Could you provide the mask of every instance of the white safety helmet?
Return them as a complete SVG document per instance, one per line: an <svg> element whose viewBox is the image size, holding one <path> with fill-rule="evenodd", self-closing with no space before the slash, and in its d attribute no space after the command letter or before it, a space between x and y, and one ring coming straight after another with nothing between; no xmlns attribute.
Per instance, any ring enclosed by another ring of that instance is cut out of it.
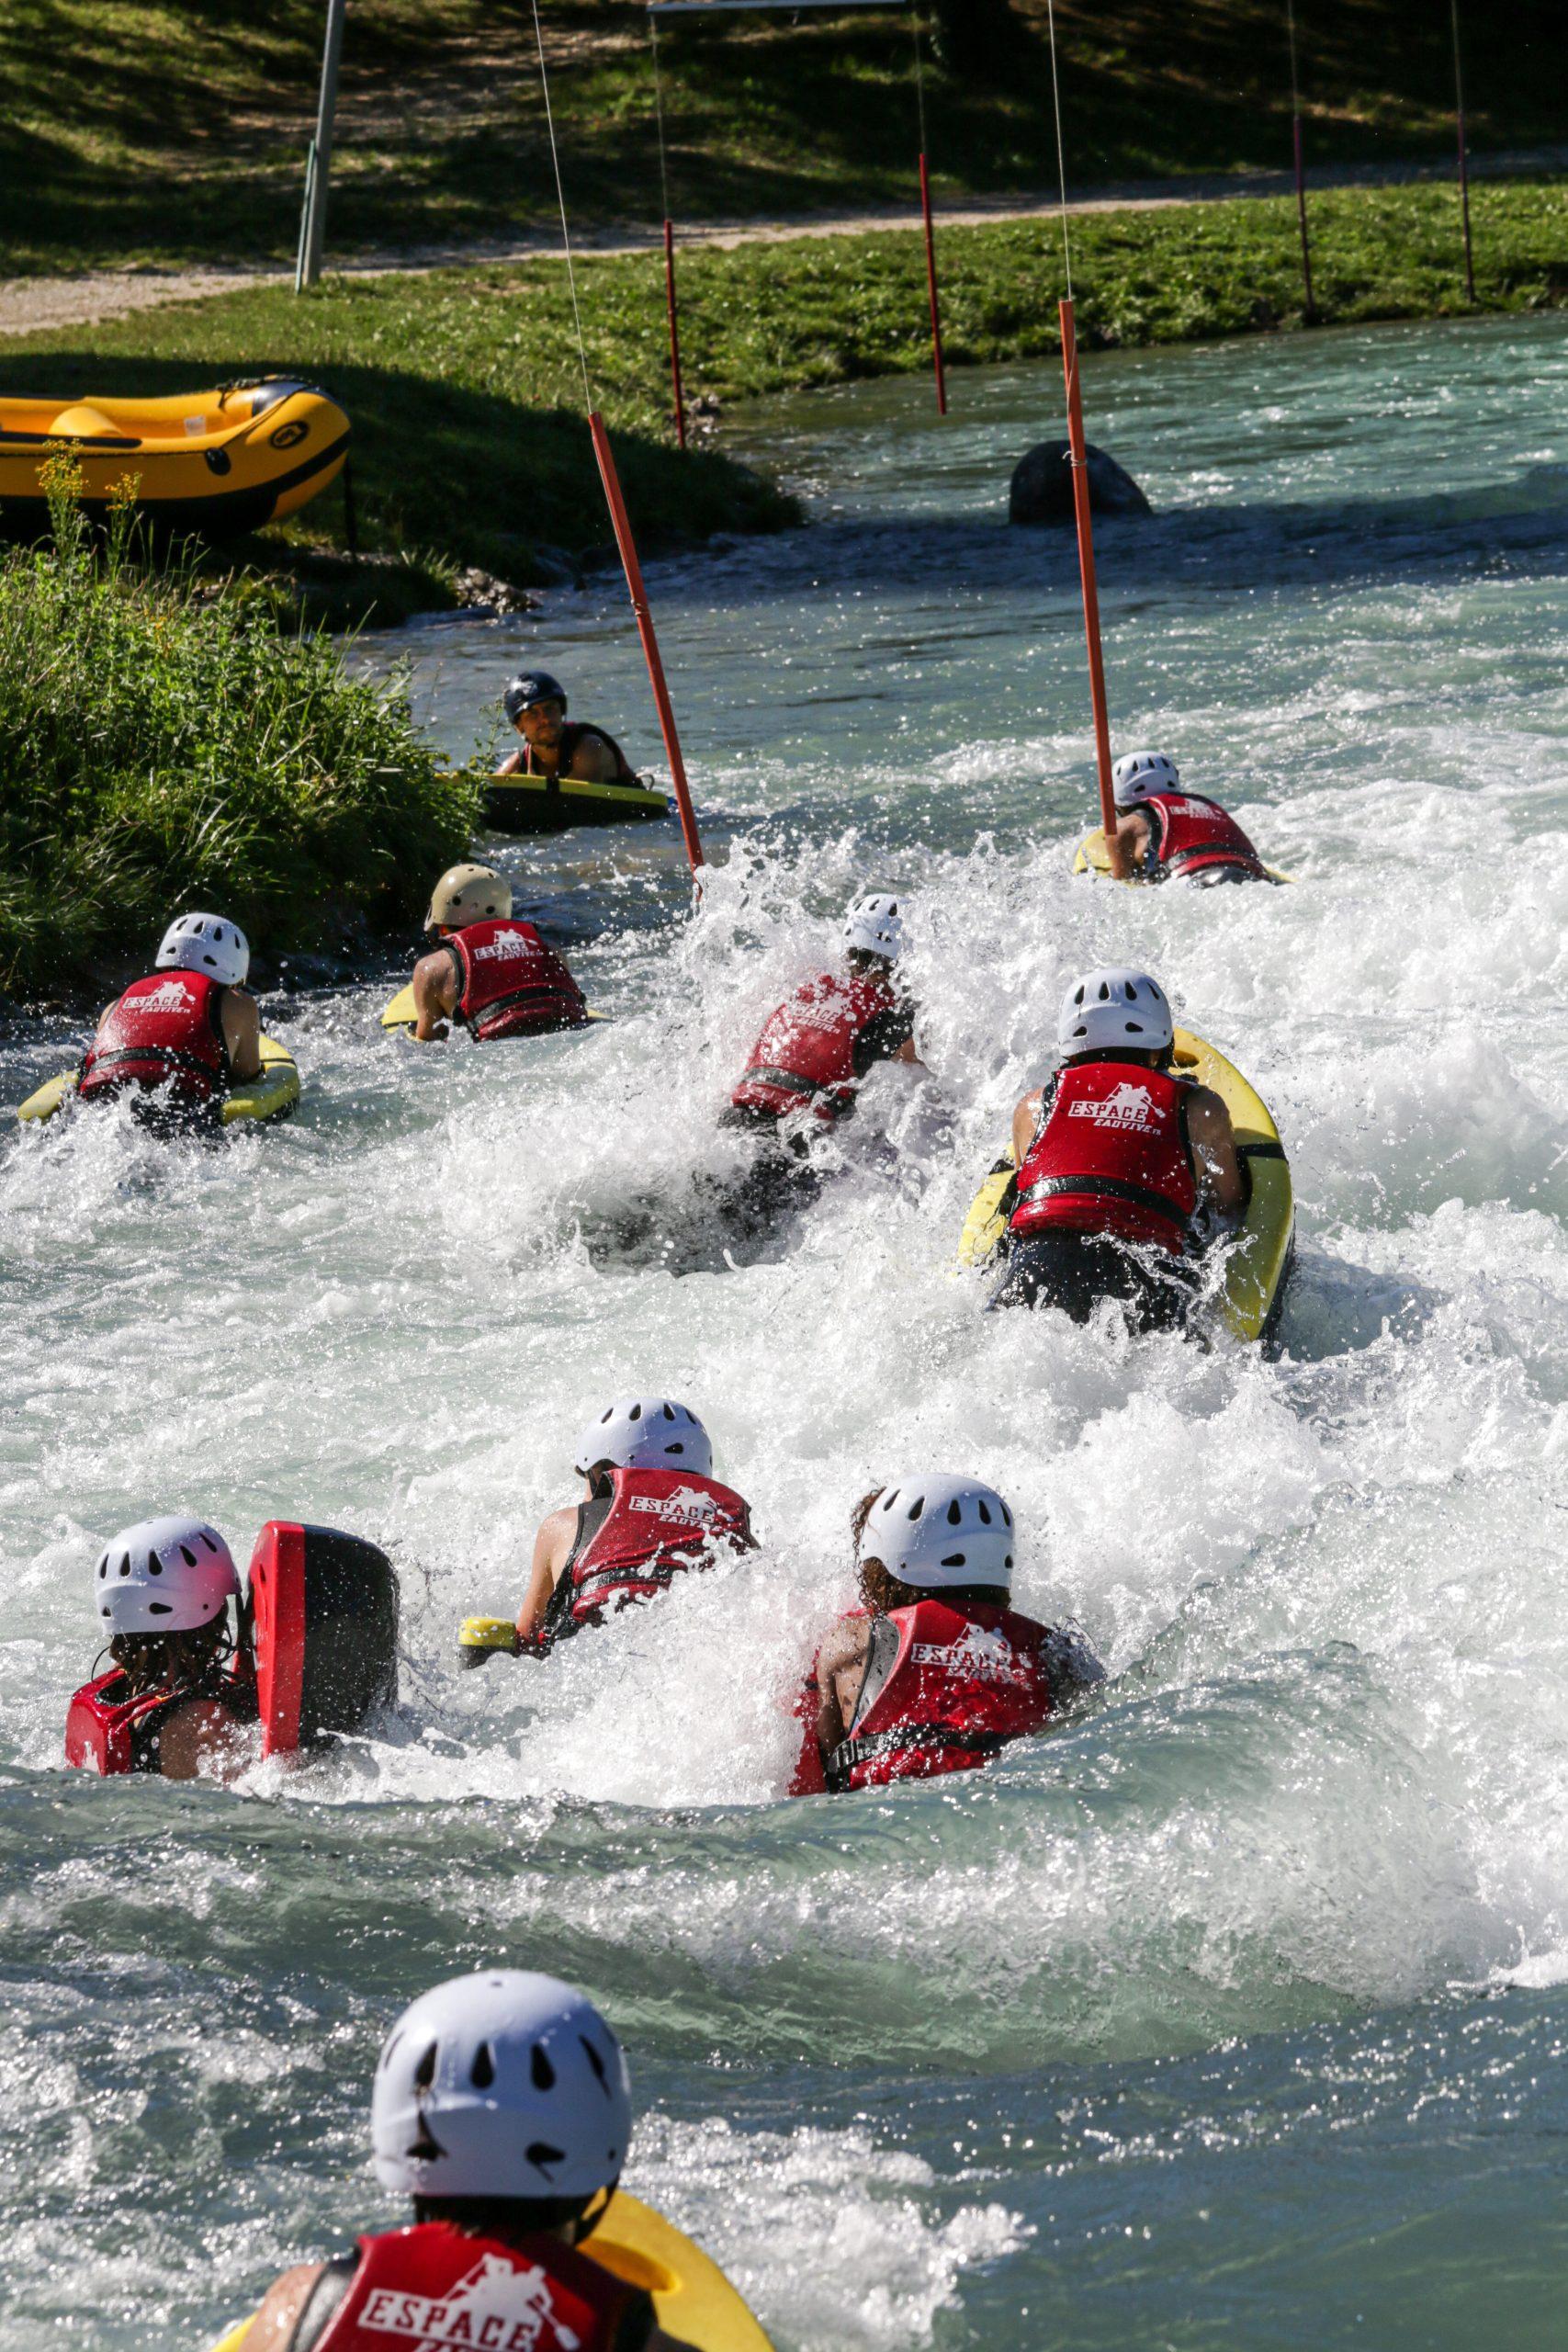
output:
<svg viewBox="0 0 1568 2352"><path fill-rule="evenodd" d="M193 911L178 917L166 931L156 955L156 969L176 968L209 974L223 985L239 986L244 982L249 969L250 953L247 940L239 927L226 918Z"/></svg>
<svg viewBox="0 0 1568 2352"><path fill-rule="evenodd" d="M1141 751L1122 755L1113 763L1112 777L1114 797L1118 808L1131 808L1154 794L1179 789L1179 774L1176 763L1167 753Z"/></svg>
<svg viewBox="0 0 1568 2352"><path fill-rule="evenodd" d="M221 1615L229 1600L240 1597L240 1580L228 1544L209 1523L186 1514L172 1514L140 1522L118 1532L99 1557L94 1572L94 1600L101 1623L111 1634L184 1632L205 1626Z"/></svg>
<svg viewBox="0 0 1568 2352"><path fill-rule="evenodd" d="M1169 1048L1175 1036L1171 1007L1159 983L1149 975L1126 967L1105 967L1089 972L1067 989L1058 1021L1057 1042L1064 1054L1075 1056L1098 1050L1126 1049L1160 1052Z"/></svg>
<svg viewBox="0 0 1568 2352"><path fill-rule="evenodd" d="M847 910L842 936L850 948L894 961L901 954L904 944L904 933L897 895L874 893L860 897Z"/></svg>
<svg viewBox="0 0 1568 2352"><path fill-rule="evenodd" d="M376 2172L385 2187L422 2197L538 2199L588 2197L615 2185L626 2158L632 2121L628 2075L620 2044L592 2002L564 1983L546 1974L498 1968L453 1980L426 1993L403 2012L382 2050L372 2089L371 2133Z"/></svg>
<svg viewBox="0 0 1568 2352"><path fill-rule="evenodd" d="M914 1587L935 1589L973 1585L1010 1586L1014 1556L1013 1521L1009 1505L996 1490L972 1477L931 1472L908 1476L884 1489L871 1507L859 1544L860 1558L878 1560L890 1573Z"/></svg>
<svg viewBox="0 0 1568 2352"><path fill-rule="evenodd" d="M660 1396L619 1397L580 1436L573 1466L585 1476L602 1461L617 1467L686 1470L704 1477L712 1476L713 1457L711 1442L701 1419L685 1406Z"/></svg>

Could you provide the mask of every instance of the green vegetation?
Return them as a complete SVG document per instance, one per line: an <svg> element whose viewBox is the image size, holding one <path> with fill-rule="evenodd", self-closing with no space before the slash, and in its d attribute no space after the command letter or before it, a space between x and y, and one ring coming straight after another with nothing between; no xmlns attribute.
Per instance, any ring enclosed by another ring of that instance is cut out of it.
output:
<svg viewBox="0 0 1568 2352"><path fill-rule="evenodd" d="M587 435L562 268L542 263L330 282L310 299L264 288L6 348L0 386L48 385L62 394L172 390L261 365L321 377L355 417L357 503L367 546L429 550L522 581L538 576L536 549L550 543L579 556L603 548L609 535ZM690 252L682 260L683 344L689 393L736 398L927 367L922 256L915 235L888 233ZM1072 229L1080 339L1100 345L1160 343L1300 323L1302 294L1294 209L1288 201L1249 200L1080 217ZM578 273L592 380L610 418L634 521L649 544L728 528L765 528L789 517L789 503L722 457L671 451L660 269L650 256L589 261ZM1315 292L1324 319L1339 322L1463 313L1457 217L1451 190L1422 187L1325 195L1312 202ZM946 345L954 366L1044 354L1056 349L1061 243L1052 222L947 232L941 240ZM1563 184L1493 183L1474 192L1478 298L1492 309L1543 308L1568 300L1568 190ZM335 494L297 518L296 535L337 527Z"/></svg>
<svg viewBox="0 0 1568 2352"><path fill-rule="evenodd" d="M320 59L323 0L9 0L0 15L0 237L10 270L52 270L142 259L215 263L291 256ZM551 228L553 202L528 0L356 0L349 14L330 232L334 250L503 239ZM661 37L673 210L684 221L908 202L916 136L913 48L906 17L826 12L669 22ZM1290 101L1280 0L1059 0L1068 175L1078 184L1289 164ZM1315 0L1302 15L1302 85L1309 163L1374 162L1451 153L1452 77L1446 8L1433 0ZM929 141L940 198L1049 187L1055 177L1043 0L936 0L938 52L926 60ZM547 40L570 203L579 225L653 222L662 212L646 13L634 0L547 0ZM1558 0L1512 0L1504 39L1464 0L1472 141L1477 148L1519 147L1562 138Z"/></svg>
<svg viewBox="0 0 1568 2352"><path fill-rule="evenodd" d="M12 551L0 567L0 988L18 996L85 986L125 957L147 954L174 911L195 903L230 912L262 949L313 949L417 916L432 875L463 853L474 831L478 794L441 781L400 695L348 677L341 655L321 636L288 638L236 603L194 601L181 575L145 577L128 557L124 514L106 549L90 549L65 477L57 483L57 547Z"/></svg>

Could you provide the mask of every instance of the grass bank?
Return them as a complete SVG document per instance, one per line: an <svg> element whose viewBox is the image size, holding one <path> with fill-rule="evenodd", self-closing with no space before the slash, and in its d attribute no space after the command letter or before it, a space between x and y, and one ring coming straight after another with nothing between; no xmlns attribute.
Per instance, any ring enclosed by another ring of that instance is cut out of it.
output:
<svg viewBox="0 0 1568 2352"><path fill-rule="evenodd" d="M0 243L8 271L71 269L138 260L218 262L292 254L306 143L312 129L324 7L313 0L9 0L0 14ZM528 0L354 0L345 39L330 233L337 251L515 237L548 224L554 201ZM908 198L916 138L912 41L902 15L830 10L669 23L661 40L672 203L682 220L763 215L896 204ZM1139 0L1058 0L1068 173L1076 184L1289 165L1290 90L1280 0L1208 0L1175 8ZM1307 160L1324 164L1451 154L1452 74L1446 8L1431 0L1316 0L1300 15ZM982 26L983 36L927 53L928 142L941 196L1047 188L1055 177L1043 0L933 0L952 27ZM580 225L656 221L662 209L646 12L633 0L548 0L544 17L570 201ZM1510 0L1506 38L1486 36L1480 8L1465 0L1472 143L1501 150L1562 139L1559 0Z"/></svg>
<svg viewBox="0 0 1568 2352"><path fill-rule="evenodd" d="M12 550L0 566L0 991L23 1001L66 998L121 978L128 962L143 968L171 915L192 905L230 913L263 953L340 950L367 932L416 920L433 876L466 850L477 809L437 775L401 696L349 677L341 656L322 637L287 637L237 604L193 602L180 576L144 577L128 561L92 556L69 526L61 549Z"/></svg>
<svg viewBox="0 0 1568 2352"><path fill-rule="evenodd" d="M549 576L541 546L593 556L608 537L585 426L564 275L557 262L330 281L311 298L263 288L3 349L0 390L48 385L64 394L170 390L265 366L321 378L355 418L356 492L366 544L390 552L429 550L522 581ZM717 401L923 368L929 364L922 257L916 235L895 233L692 251L680 264L687 392ZM1300 325L1303 298L1293 206L1271 198L1086 216L1072 230L1080 338L1100 346L1156 344ZM613 424L633 516L647 541L775 526L792 512L773 490L719 456L671 450L661 272L654 258L604 258L582 263L578 275L592 381ZM1454 197L1441 187L1325 194L1312 202L1314 286L1321 318L1339 323L1466 314ZM953 367L1047 354L1056 348L1061 244L1050 222L949 231L940 239L946 343ZM1496 311L1547 307L1568 300L1568 183L1495 182L1473 191L1479 305ZM332 534L340 526L335 493L290 526L298 538Z"/></svg>

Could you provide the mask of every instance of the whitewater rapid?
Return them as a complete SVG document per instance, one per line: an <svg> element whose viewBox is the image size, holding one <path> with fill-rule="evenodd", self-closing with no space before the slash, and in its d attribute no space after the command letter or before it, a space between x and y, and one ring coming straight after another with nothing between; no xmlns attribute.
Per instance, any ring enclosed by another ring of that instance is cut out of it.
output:
<svg viewBox="0 0 1568 2352"><path fill-rule="evenodd" d="M1568 705L1561 668L1563 344L1555 321L1307 338L1087 362L1092 430L1149 489L1158 521L1102 533L1108 664L1119 741L1155 741L1238 811L1290 889L1133 894L1069 876L1091 795L1071 552L997 519L1010 459L1055 423L1049 369L958 378L948 429L902 384L771 406L729 429L809 492L812 528L649 569L714 866L694 916L673 842L629 833L500 850L612 1024L513 1050L419 1050L378 1032L382 982L267 1006L307 1080L299 1119L215 1151L160 1148L112 1118L17 1137L0 1159L10 1406L0 1431L0 1910L7 1955L6 2346L199 2344L277 2268L389 2211L362 2163L369 2063L395 2007L436 1977L501 1956L582 1982L626 2038L643 2120L629 2177L729 2267L782 2346L1201 2342L1471 2341L1479 2311L1518 2342L1550 2306L1564 2105L1549 2061L1568 2029ZM985 1286L952 1264L966 1204L1049 1050L1064 983L1099 960L1144 962L1269 1101L1293 1163L1300 1226L1280 1358L978 1311ZM67 1781L57 1770L64 1702L92 1657L88 1566L115 1526L175 1506L204 1511L243 1549L269 1515L326 1520L386 1544L403 1576L403 1699L397 1718L299 1773L260 1767L238 1793ZM847 1515L865 1487L923 1464L977 1471L1010 1498L1021 1526L1019 1605L1081 1626L1112 1677L1083 1720L971 1777L852 1802L787 1805L792 1694L817 1636L850 1595ZM762 1549L550 1662L457 1672L458 1619L516 1608L537 1519L569 1496L575 1432L614 1393L666 1390L702 1412ZM906 894L928 1089L880 1072L818 1208L760 1252L714 1248L699 1181L731 1163L714 1120L765 1010L831 956L843 902L874 886ZM526 649L626 740L647 718L629 616L605 582L520 624L430 628L369 651L413 654L413 692L451 752ZM62 1030L6 1049L7 1103L60 1058Z"/></svg>

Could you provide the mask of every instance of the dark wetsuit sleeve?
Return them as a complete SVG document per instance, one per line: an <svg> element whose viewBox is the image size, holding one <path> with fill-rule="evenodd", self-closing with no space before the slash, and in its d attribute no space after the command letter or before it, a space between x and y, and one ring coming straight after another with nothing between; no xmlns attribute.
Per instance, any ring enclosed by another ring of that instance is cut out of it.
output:
<svg viewBox="0 0 1568 2352"><path fill-rule="evenodd" d="M310 2296L288 2339L286 2352L313 2352L346 2298L359 2267L361 2258L357 2249L350 2249L329 2260Z"/></svg>
<svg viewBox="0 0 1568 2352"><path fill-rule="evenodd" d="M876 1063L896 1057L905 1044L912 1040L916 1008L907 1001L902 1001L874 1016L857 1036L852 1046L852 1067L856 1078L863 1078Z"/></svg>
<svg viewBox="0 0 1568 2352"><path fill-rule="evenodd" d="M643 2290L634 2290L617 2325L613 2341L613 2352L643 2352L657 2326L657 2317L651 2299Z"/></svg>

